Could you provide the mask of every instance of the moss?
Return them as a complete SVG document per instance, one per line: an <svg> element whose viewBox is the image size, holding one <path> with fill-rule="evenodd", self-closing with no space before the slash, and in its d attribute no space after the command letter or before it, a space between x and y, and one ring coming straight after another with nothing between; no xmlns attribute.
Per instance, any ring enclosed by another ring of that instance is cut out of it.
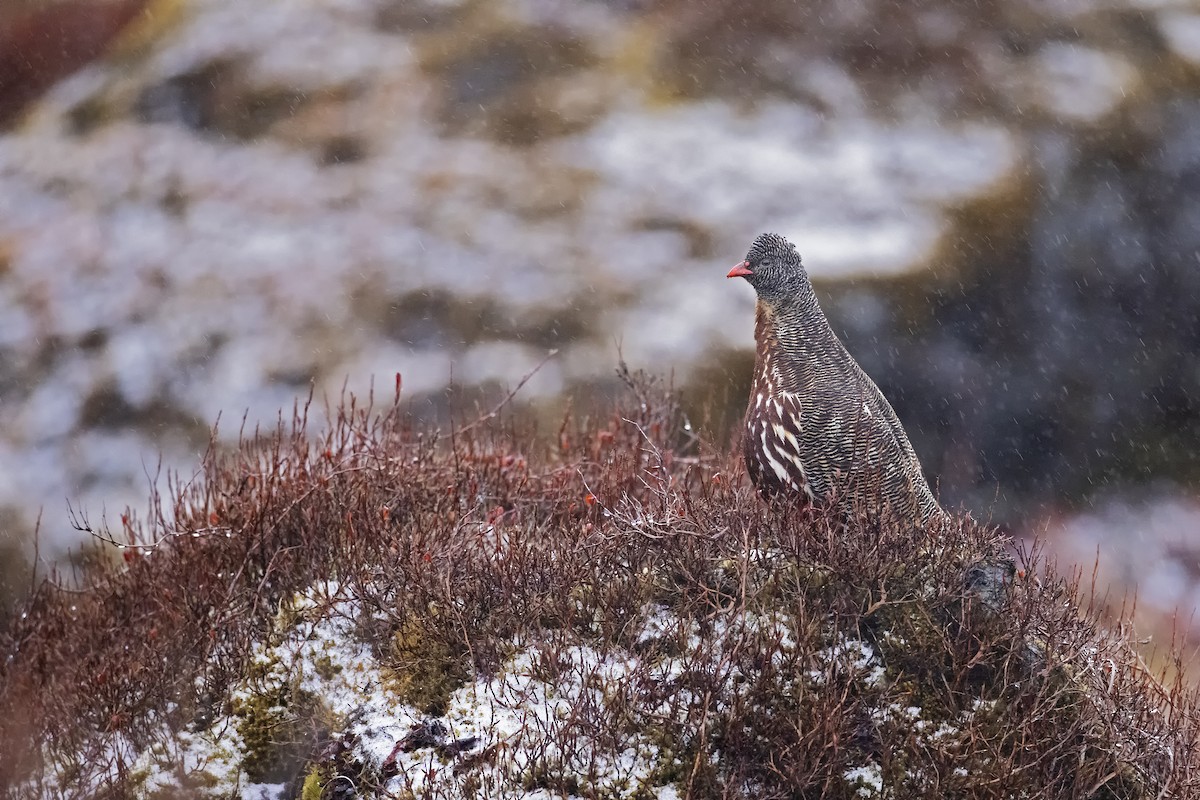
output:
<svg viewBox="0 0 1200 800"><path fill-rule="evenodd" d="M235 701L232 712L237 719L237 729L243 744L241 767L252 782L279 782L293 779L315 741L323 711L318 697L285 683L273 688L263 688Z"/></svg>
<svg viewBox="0 0 1200 800"><path fill-rule="evenodd" d="M261 695L255 695L248 699L235 703L234 713L239 719L238 728L243 744L242 767L252 781L263 777L272 759L273 730L281 723L281 715L272 699Z"/></svg>
<svg viewBox="0 0 1200 800"><path fill-rule="evenodd" d="M459 656L437 632L415 617L410 617L402 623L392 638L390 652L390 687L402 701L427 714L443 714L448 706L450 695L465 683L467 674Z"/></svg>
<svg viewBox="0 0 1200 800"><path fill-rule="evenodd" d="M327 781L327 777L320 767L314 766L310 770L306 776L302 785L300 796L300 800L321 800L323 790L324 786Z"/></svg>
<svg viewBox="0 0 1200 800"><path fill-rule="evenodd" d="M326 654L322 654L317 656L314 662L314 667L317 675L324 680L329 681L343 670L342 665L336 663Z"/></svg>

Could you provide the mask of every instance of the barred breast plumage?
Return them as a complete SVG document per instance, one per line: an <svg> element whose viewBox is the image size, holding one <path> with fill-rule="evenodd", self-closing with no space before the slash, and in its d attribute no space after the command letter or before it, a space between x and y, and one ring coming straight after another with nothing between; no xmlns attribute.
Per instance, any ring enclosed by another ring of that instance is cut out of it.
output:
<svg viewBox="0 0 1200 800"><path fill-rule="evenodd" d="M929 488L912 445L889 402L843 346L821 310L795 247L777 234L765 234L756 239L744 261L731 270L728 277L744 277L756 289L756 363L745 423L744 450L747 469L754 485L766 496L793 496L804 502L822 504L834 496L840 504L901 515L924 523L942 511Z"/></svg>

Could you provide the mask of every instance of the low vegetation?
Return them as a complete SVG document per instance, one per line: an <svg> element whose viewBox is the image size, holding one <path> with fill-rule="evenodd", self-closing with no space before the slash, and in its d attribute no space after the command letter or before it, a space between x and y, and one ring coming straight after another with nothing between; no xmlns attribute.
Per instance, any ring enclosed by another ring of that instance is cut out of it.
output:
<svg viewBox="0 0 1200 800"><path fill-rule="evenodd" d="M1145 668L1130 640L1100 624L1074 585L1025 553L1014 562L1002 536L964 516L928 532L898 521L766 507L750 490L735 459L698 442L670 396L643 378L629 377L629 399L607 417L566 420L549 434L493 413L441 433L411 429L398 401L381 410L347 402L315 433L301 408L290 425L206 456L202 480L174 483L144 518L127 513L114 531L95 524L97 537L123 548L114 568L98 568L79 589L47 580L27 603L0 641L0 782L11 796L113 797L496 797L1129 798L1188 797L1198 790L1196 695Z"/></svg>

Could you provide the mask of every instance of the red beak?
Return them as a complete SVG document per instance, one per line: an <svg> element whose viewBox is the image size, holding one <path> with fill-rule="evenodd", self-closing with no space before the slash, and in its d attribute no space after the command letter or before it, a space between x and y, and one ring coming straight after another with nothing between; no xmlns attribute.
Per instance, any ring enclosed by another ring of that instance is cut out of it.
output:
<svg viewBox="0 0 1200 800"><path fill-rule="evenodd" d="M728 278L753 276L753 272L749 268L749 261L743 261L732 268L727 275Z"/></svg>

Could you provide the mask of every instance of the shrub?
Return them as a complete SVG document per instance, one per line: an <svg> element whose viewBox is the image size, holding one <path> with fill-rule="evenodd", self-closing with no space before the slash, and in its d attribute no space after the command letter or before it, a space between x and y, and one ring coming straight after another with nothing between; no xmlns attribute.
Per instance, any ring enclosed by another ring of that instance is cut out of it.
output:
<svg viewBox="0 0 1200 800"><path fill-rule="evenodd" d="M963 516L927 532L898 520L766 506L749 490L736 459L707 447L688 432L670 394L643 378L630 378L630 398L608 417L566 420L551 440L496 412L449 433L413 430L397 402L380 411L347 401L318 433L309 432L307 408L297 409L291 424L205 456L203 481L170 483L170 512L123 516L119 532L94 531L127 556L81 589L43 583L0 643L0 782L11 794L120 797L232 792L252 778L285 783L290 796L506 797L537 790L593 797L938 797L1117 798L1187 796L1195 790L1196 696L1180 682L1149 673L1129 640L1100 625L1078 598L1076 585L1026 553L1016 580L1003 536Z"/></svg>

